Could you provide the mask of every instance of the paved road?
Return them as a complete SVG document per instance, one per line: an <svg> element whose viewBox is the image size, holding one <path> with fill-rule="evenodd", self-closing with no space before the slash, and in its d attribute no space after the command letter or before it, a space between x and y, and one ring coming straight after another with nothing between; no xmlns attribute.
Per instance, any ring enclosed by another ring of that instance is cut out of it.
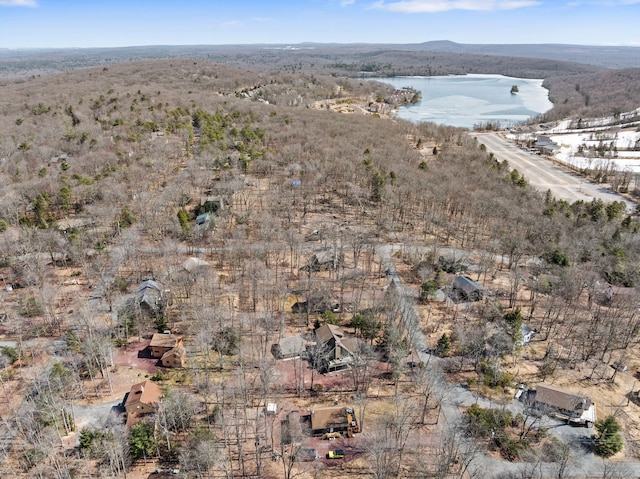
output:
<svg viewBox="0 0 640 479"><path fill-rule="evenodd" d="M640 478L640 462L610 462L604 461L593 454L590 444L593 429L570 426L548 417L542 417L540 426L546 427L550 435L555 436L570 447L570 459L563 476L567 478L603 477ZM419 317L415 307L415 292L403 284L397 271L393 257L395 247L391 245L379 245L377 251L390 283L393 282L398 290L401 313L414 349L420 358L434 374L442 379L434 384L446 385L441 367L442 360L426 352L430 346L420 327ZM460 449L469 463L470 477L481 479L492 479L507 473L519 478L553 478L558 476L558 464L551 462L532 463L510 462L494 458L479 450L474 440L463 434L458 434ZM515 400L505 404L497 404L478 396L472 391L458 384L448 384L447 391L442 393L441 412L447 428L452 432L460 432L464 422L460 406L468 406L477 403L484 407L504 407L516 414L524 411L524 405Z"/></svg>
<svg viewBox="0 0 640 479"><path fill-rule="evenodd" d="M623 201L627 204L627 210L634 208L630 201L615 193L609 188L590 182L555 163L543 157L520 149L513 143L494 133L473 133L480 143L485 145L488 152L492 152L499 161L507 160L512 168L516 169L525 176L530 185L543 192L549 190L558 198L564 199L572 203L579 200L590 202L595 198L599 198L606 202Z"/></svg>

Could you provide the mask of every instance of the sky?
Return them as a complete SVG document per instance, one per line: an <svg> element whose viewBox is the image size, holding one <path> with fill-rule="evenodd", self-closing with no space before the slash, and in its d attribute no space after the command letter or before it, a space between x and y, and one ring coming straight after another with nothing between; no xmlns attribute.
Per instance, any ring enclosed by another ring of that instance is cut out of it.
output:
<svg viewBox="0 0 640 479"><path fill-rule="evenodd" d="M307 42L330 43L418 43L437 40L449 40L459 43L484 44L563 43L585 45L611 45L640 46L640 0L223 0L0 0L0 48L79 48L157 45L296 44Z"/></svg>

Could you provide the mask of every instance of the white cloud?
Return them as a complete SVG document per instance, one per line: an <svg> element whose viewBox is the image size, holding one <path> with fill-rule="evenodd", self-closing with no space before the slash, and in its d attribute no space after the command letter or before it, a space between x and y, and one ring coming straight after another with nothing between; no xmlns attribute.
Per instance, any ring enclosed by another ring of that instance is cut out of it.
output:
<svg viewBox="0 0 640 479"><path fill-rule="evenodd" d="M454 10L489 11L498 10L509 10L540 5L542 2L535 0L406 0L386 2L385 0L380 0L373 4L373 8L403 13L432 13Z"/></svg>
<svg viewBox="0 0 640 479"><path fill-rule="evenodd" d="M36 7L37 5L36 1L34 0L0 0L0 7Z"/></svg>
<svg viewBox="0 0 640 479"><path fill-rule="evenodd" d="M341 0L340 4L342 8L343 7L346 7L352 5L356 3L356 0Z"/></svg>
<svg viewBox="0 0 640 479"><path fill-rule="evenodd" d="M241 23L240 22L236 20L231 20L233 21L228 21L220 24L219 26L223 29L228 29L237 27L241 25Z"/></svg>

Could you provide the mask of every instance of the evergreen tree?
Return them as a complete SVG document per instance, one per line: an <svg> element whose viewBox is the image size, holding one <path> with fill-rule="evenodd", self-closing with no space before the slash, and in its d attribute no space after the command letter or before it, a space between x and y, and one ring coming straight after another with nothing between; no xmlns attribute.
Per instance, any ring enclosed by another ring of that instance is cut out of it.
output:
<svg viewBox="0 0 640 479"><path fill-rule="evenodd" d="M442 357L443 357L447 356L450 350L451 346L451 344L449 336L445 333L444 332L438 341L437 346L437 354Z"/></svg>
<svg viewBox="0 0 640 479"><path fill-rule="evenodd" d="M623 444L622 437L620 434L620 426L615 418L611 415L595 423L595 427L598 432L598 436L596 444L596 454L605 457L609 457L622 450Z"/></svg>

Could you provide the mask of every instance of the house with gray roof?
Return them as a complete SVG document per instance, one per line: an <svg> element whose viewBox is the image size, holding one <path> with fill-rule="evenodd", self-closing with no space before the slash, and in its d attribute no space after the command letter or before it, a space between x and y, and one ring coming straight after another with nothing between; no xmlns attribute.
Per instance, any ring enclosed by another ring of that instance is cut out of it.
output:
<svg viewBox="0 0 640 479"><path fill-rule="evenodd" d="M147 280L138 287L136 291L136 297L138 304L141 308L153 314L157 314L161 309L161 304L164 289L162 284L153 280Z"/></svg>
<svg viewBox="0 0 640 479"><path fill-rule="evenodd" d="M465 301L480 301L483 297L483 287L478 283L467 276L457 276L454 280L452 286L453 292Z"/></svg>
<svg viewBox="0 0 640 479"><path fill-rule="evenodd" d="M300 334L290 337L282 338L276 343L272 345L271 352L275 359L291 359L299 357L306 351L306 343Z"/></svg>
<svg viewBox="0 0 640 479"><path fill-rule="evenodd" d="M544 383L540 383L536 386L534 405L539 408L553 415L564 418L568 421L588 425L595 423L595 405L589 398L582 394L574 393L552 385Z"/></svg>

